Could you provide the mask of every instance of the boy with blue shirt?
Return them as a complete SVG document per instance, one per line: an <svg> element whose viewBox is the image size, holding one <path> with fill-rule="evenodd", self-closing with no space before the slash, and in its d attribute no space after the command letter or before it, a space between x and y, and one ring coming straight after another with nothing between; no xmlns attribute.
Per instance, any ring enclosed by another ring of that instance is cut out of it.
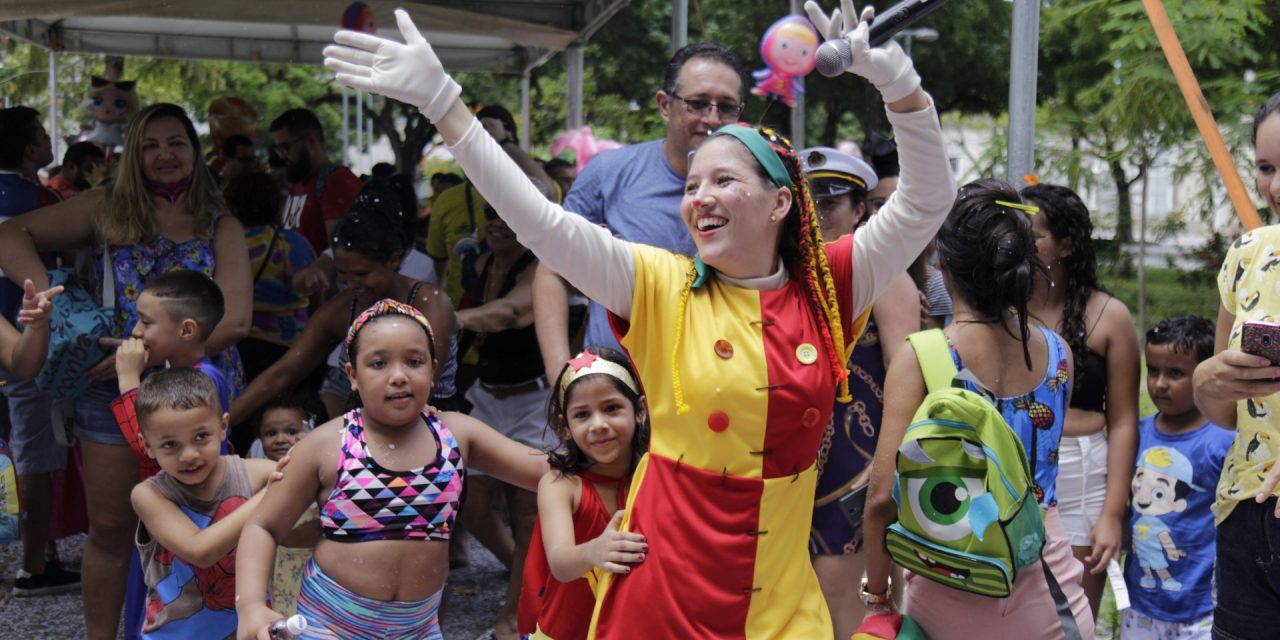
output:
<svg viewBox="0 0 1280 640"><path fill-rule="evenodd" d="M1194 404L1191 375L1197 364L1213 354L1214 324L1197 316L1178 316L1160 322L1148 331L1146 350L1148 392L1159 412L1140 421L1138 452L1131 487L1132 551L1126 560L1125 577L1133 606L1123 612L1122 640L1211 638L1215 536L1211 506L1215 495L1211 490L1220 475L1225 456L1233 440L1232 432L1206 421Z"/></svg>
<svg viewBox="0 0 1280 640"><path fill-rule="evenodd" d="M196 369L212 381L223 413L229 410L232 387L220 369L212 363L206 354L205 343L225 314L225 302L221 291L213 279L200 272L189 270L176 270L156 276L147 281L137 300L137 321L128 338L116 350L116 369L120 395L111 404L113 414L139 464L140 480L146 480L161 472L161 465L150 454L139 425L135 404L145 369L157 367ZM126 639L136 637L142 627L146 589L136 552L130 568L124 607ZM224 428L219 449L224 455L230 453Z"/></svg>

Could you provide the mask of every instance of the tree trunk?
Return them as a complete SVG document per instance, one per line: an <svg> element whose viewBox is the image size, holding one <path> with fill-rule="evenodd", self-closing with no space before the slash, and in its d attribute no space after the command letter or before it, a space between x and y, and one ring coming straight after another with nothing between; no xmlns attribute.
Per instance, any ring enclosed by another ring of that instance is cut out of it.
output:
<svg viewBox="0 0 1280 640"><path fill-rule="evenodd" d="M412 176L419 165L423 150L436 132L435 126L424 116L415 109L409 108L406 114L406 125L402 148L397 150L396 163L398 171Z"/></svg>
<svg viewBox="0 0 1280 640"><path fill-rule="evenodd" d="M382 108L374 114L374 121L379 132L386 136L394 153L397 173L414 174L422 157L422 150L437 130L418 110L404 104L390 99L385 99ZM402 135L395 126L397 110L405 122L405 129Z"/></svg>
<svg viewBox="0 0 1280 640"><path fill-rule="evenodd" d="M1119 245L1126 244L1132 242L1132 205L1130 195L1130 188L1132 181L1128 178L1122 163L1119 159L1109 159L1108 164L1117 191L1117 208L1115 241L1119 252Z"/></svg>
<svg viewBox="0 0 1280 640"><path fill-rule="evenodd" d="M1116 188L1117 198L1116 231L1112 245L1112 260L1120 277L1131 277L1133 273L1133 263L1125 253L1125 246L1132 243L1132 205L1130 197L1130 189L1131 181L1127 178L1123 165L1119 159L1109 159L1107 162Z"/></svg>
<svg viewBox="0 0 1280 640"><path fill-rule="evenodd" d="M838 131L839 120L842 113L840 94L833 92L827 94L825 103L826 117L821 138L815 146L820 145L834 145Z"/></svg>

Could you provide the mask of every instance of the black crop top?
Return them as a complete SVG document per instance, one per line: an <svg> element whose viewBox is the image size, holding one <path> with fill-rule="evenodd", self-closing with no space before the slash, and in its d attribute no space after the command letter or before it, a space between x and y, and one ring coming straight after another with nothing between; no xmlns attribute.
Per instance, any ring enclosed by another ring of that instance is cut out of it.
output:
<svg viewBox="0 0 1280 640"><path fill-rule="evenodd" d="M477 333L474 343L478 350L478 379L491 385L516 385L535 380L545 375L535 327L531 324L525 327L487 333ZM521 273L532 266L536 266L536 256L527 249L509 268L495 299L504 296L514 288ZM491 259L485 263L480 276L481 286L488 282L493 261Z"/></svg>
<svg viewBox="0 0 1280 640"><path fill-rule="evenodd" d="M1077 362L1077 368L1075 372L1075 387L1072 392L1069 407L1088 411L1105 412L1108 381L1106 358L1087 346L1082 357Z"/></svg>

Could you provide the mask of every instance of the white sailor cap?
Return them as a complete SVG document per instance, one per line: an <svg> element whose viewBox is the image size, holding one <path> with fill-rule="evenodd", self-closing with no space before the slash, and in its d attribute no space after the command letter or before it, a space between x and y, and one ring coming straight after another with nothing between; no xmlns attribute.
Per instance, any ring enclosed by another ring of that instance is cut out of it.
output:
<svg viewBox="0 0 1280 640"><path fill-rule="evenodd" d="M876 187L878 179L873 168L864 160L830 147L813 147L800 150L800 156L806 176L810 181L813 198L833 197L856 191L864 193Z"/></svg>

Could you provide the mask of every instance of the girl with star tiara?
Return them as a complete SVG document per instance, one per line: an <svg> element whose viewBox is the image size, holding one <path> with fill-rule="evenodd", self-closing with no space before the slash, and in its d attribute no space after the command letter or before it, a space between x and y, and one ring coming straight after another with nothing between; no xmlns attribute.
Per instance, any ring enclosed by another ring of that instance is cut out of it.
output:
<svg viewBox="0 0 1280 640"><path fill-rule="evenodd" d="M519 613L519 632L524 637L569 640L586 638L595 599L595 588L602 573L629 573L631 564L641 562L648 548L643 535L618 531L632 475L648 444L648 410L636 377L624 355L610 348L591 347L566 363L559 376L548 409L548 424L560 440L560 447L548 455L552 469L541 478L538 491L538 517L525 566Z"/></svg>

